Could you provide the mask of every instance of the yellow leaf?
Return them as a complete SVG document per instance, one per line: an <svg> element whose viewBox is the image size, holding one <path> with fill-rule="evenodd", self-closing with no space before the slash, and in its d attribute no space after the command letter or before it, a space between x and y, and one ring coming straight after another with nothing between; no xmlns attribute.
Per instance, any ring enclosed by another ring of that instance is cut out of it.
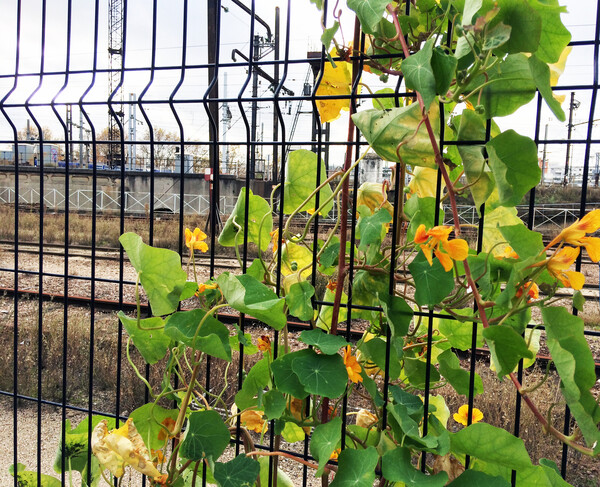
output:
<svg viewBox="0 0 600 487"><path fill-rule="evenodd" d="M349 96L351 93L351 67L349 63L342 61L337 61L335 69L330 62L325 63L323 77L316 92L317 97L322 96ZM345 99L340 99L318 100L316 102L322 123L330 122L339 118L342 110L349 110L350 104L349 98Z"/></svg>
<svg viewBox="0 0 600 487"><path fill-rule="evenodd" d="M556 86L558 82L559 77L563 74L568 56L572 50L573 47L567 46L562 52L557 63L549 64L550 74L550 86ZM565 95L557 95L553 94L554 98L562 104L565 99Z"/></svg>
<svg viewBox="0 0 600 487"><path fill-rule="evenodd" d="M408 185L410 191L410 195L417 194L418 197L422 198L427 197L431 197L435 198L436 194L437 176L437 169L417 166L413 171L413 175ZM446 184L442 181L442 186L441 191L443 192Z"/></svg>

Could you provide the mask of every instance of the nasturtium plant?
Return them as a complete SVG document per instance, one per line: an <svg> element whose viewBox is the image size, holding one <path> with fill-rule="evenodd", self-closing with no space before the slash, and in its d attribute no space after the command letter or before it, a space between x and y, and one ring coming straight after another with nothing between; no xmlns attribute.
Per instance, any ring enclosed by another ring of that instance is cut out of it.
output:
<svg viewBox="0 0 600 487"><path fill-rule="evenodd" d="M87 425L66 429L67 454L58 460L70 469L118 478L129 467L146 474L150 485L176 487L196 484L202 474L221 487L265 485L276 477L279 485L294 485L281 468L282 461L299 461L332 486L424 486L509 485L514 475L518 485L566 486L550 460L534 465L522 439L486 422L487 413L467 404L452 412L443 394L434 390L446 384L462 396L485 394L481 377L465 368L456 352L487 346L493 372L514 385L544 432L586 456L600 457L600 408L592 390L596 383L595 364L583 333L583 321L556 303L555 294L560 287L580 289L586 277L571 267L581 253L600 261L600 209L592 211L561 232L545 248L540 234L525 227L515 208L540 180L536 144L513 130L501 131L494 118L511 114L533 99L537 89L558 120L565 120L560 100L551 91L564 67L570 35L559 17L564 10L556 0L424 0L416 1L347 0L347 6L358 15L356 37L362 46L345 45L339 17L323 26L323 42L329 53L314 93L320 122L354 123L369 146L352 158L353 139L347 140L348 154L342 168L328 173L322 155L303 149L292 151L283 162L286 176L267 200L245 187L218 238L219 245L233 247L243 269L241 248L256 251L246 273L224 272L201 283L195 271L186 273L177 253L145 245L137 234L124 234L120 240L138 276L137 301L142 285L153 316L118 314L132 344L147 363L163 368L161 388L151 387L130 358L131 365L147 386L151 401L130 414L128 428L100 421L93 425L94 459L87 461ZM542 330L560 380L560 392L577 425L570 435L551 418L552 405L536 403L526 392L537 385L527 383L514 371L534 364ZM391 181L369 181L350 190L350 179L369 150L394 165ZM198 376L209 360L239 366L240 384L205 389ZM471 199L483 221L480 251L468 235L457 211L458 195ZM360 84L367 87L374 73L395 87L374 92L372 107L358 110L350 98ZM209 251L204 231L187 229L185 239L192 265L197 252ZM310 436L309 460L280 449L281 441L296 442ZM240 314L240 324L230 328L218 318L222 307ZM327 231L312 236L313 221L326 215L336 221ZM21 482L30 481L32 473L19 464L12 472ZM223 455L233 438L241 440L233 460ZM300 319L307 329L294 336L288 322ZM127 441L139 448L131 460L116 456L130 450ZM258 335L246 326L245 316L260 322ZM359 395L363 406L356 414L348 405ZM271 437L275 452L255 446ZM181 309L180 301L195 299L193 309ZM582 295L575 293L573 307L582 309ZM325 2L311 0L322 11Z"/></svg>

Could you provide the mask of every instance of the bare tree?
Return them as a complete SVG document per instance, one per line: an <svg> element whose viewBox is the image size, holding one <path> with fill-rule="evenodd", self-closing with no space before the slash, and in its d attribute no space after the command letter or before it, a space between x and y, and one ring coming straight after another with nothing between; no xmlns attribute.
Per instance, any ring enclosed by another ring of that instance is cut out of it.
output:
<svg viewBox="0 0 600 487"><path fill-rule="evenodd" d="M19 141L39 141L39 132L35 126L31 126L27 127L24 127L16 133ZM42 126L42 137L44 142L52 141L54 137L50 128L46 126Z"/></svg>
<svg viewBox="0 0 600 487"><path fill-rule="evenodd" d="M164 169L173 167L178 156L180 145L173 143L181 141L179 135L174 132L170 132L160 128L154 128L154 135L153 144L144 144L140 146L140 152L146 164L150 164L150 158L152 152L153 154L156 169ZM150 133L148 128L144 135L145 139L150 140Z"/></svg>

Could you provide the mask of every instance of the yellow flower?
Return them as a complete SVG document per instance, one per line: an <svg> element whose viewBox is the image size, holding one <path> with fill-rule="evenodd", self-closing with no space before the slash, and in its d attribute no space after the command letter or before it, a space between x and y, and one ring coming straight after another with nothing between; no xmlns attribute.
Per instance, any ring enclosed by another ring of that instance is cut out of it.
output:
<svg viewBox="0 0 600 487"><path fill-rule="evenodd" d="M124 473L125 466L129 465L143 474L153 478L159 478L161 474L154 466L141 436L130 417L122 427L112 430L109 434L106 420L102 420L94 429L92 433L91 443L92 451L102 466L107 469L116 477L121 477Z"/></svg>
<svg viewBox="0 0 600 487"><path fill-rule="evenodd" d="M579 247L584 246L592 261L597 262L600 260L600 238L585 236L595 232L600 228L600 209L596 209L588 213L582 218L560 232L558 236L554 238L546 248L549 248L561 241Z"/></svg>
<svg viewBox="0 0 600 487"><path fill-rule="evenodd" d="M515 259L519 259L519 255L509 246L506 246L501 254L496 255L495 258L498 259L510 258Z"/></svg>
<svg viewBox="0 0 600 487"><path fill-rule="evenodd" d="M269 233L272 238L272 242L273 246L272 252L275 254L278 250L279 238L279 229L276 229Z"/></svg>
<svg viewBox="0 0 600 487"><path fill-rule="evenodd" d="M467 427L468 421L468 405L462 405L458 410L458 412L453 415L454 420L459 423ZM473 408L471 412L471 423L473 424L478 422L483 419L483 414L478 408Z"/></svg>
<svg viewBox="0 0 600 487"><path fill-rule="evenodd" d="M258 338L257 343L258 349L263 352L269 352L270 354L271 348L271 344L270 337L267 335L262 335L262 336Z"/></svg>
<svg viewBox="0 0 600 487"><path fill-rule="evenodd" d="M356 419L356 424L361 427L368 428L372 426L378 422L378 417L373 414L367 410L363 409L358 411Z"/></svg>
<svg viewBox="0 0 600 487"><path fill-rule="evenodd" d="M420 245L422 251L430 265L432 265L432 250L446 271L450 271L453 266L453 260L464 261L468 255L468 243L462 239L449 240L449 235L453 229L449 226L437 226L427 231L425 225L421 224L417 229L414 240L415 243Z"/></svg>
<svg viewBox="0 0 600 487"><path fill-rule="evenodd" d="M576 290L582 289L585 282L585 278L583 274L579 272L566 270L572 266L579 254L579 248L565 247L545 262L549 273L555 277L566 287L570 287ZM539 263L534 265L535 266L541 265Z"/></svg>
<svg viewBox="0 0 600 487"><path fill-rule="evenodd" d="M531 281L529 281L518 288L515 295L517 299L523 295L524 291L528 296L527 300L528 302L532 299L539 299L539 289L536 283Z"/></svg>
<svg viewBox="0 0 600 487"><path fill-rule="evenodd" d="M267 424L263 418L264 412L257 410L247 410L242 412L240 418L242 425L247 429L253 431L257 433L261 433L267 429Z"/></svg>
<svg viewBox="0 0 600 487"><path fill-rule="evenodd" d="M362 370L360 365L356 359L351 353L351 348L349 344L344 351L344 363L350 380L355 383L362 382L363 378L360 374L361 370Z"/></svg>
<svg viewBox="0 0 600 487"><path fill-rule="evenodd" d="M185 234L186 246L192 250L196 249L202 252L208 252L208 245L204 241L208 236L198 228L196 227L193 232L188 228L185 229Z"/></svg>

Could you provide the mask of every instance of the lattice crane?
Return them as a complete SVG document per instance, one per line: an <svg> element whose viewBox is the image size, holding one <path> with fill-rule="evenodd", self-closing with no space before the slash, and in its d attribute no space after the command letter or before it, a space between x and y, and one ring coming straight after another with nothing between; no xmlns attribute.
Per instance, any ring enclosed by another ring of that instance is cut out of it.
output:
<svg viewBox="0 0 600 487"><path fill-rule="evenodd" d="M108 51L109 57L108 70L109 68L108 93L109 99L120 83L121 69L123 65L123 31L124 21L123 0L108 0L109 4L108 13L108 26L109 42ZM114 115L123 118L124 114L123 109L123 94L121 89L112 100L117 102L118 107L116 110L109 105L108 122L108 132L109 148L108 163L110 167L120 166L123 162L123 156L121 153L121 146L112 142L120 138L119 129Z"/></svg>

